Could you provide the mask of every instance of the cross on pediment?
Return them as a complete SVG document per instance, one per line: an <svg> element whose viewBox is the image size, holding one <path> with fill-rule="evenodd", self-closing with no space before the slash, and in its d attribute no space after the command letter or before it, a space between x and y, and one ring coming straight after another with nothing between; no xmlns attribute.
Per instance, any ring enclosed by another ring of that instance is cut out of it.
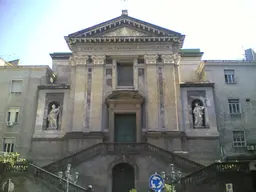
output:
<svg viewBox="0 0 256 192"><path fill-rule="evenodd" d="M127 12L127 8L128 0L121 0L122 2L122 10L126 10Z"/></svg>

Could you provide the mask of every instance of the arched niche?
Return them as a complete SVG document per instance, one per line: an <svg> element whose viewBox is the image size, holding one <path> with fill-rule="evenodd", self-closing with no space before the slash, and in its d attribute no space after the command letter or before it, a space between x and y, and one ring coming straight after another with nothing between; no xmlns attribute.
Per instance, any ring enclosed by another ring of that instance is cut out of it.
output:
<svg viewBox="0 0 256 192"><path fill-rule="evenodd" d="M139 178L139 168L136 162L136 160L133 156L121 155L120 155L111 162L108 167L108 189L109 191L113 191L113 187L115 174L113 174L118 168L119 166L119 168L126 164L126 167L129 169L127 170L131 170L133 173L129 179L134 179L134 187L135 189L138 184L137 182ZM130 169L129 168L130 166Z"/></svg>
<svg viewBox="0 0 256 192"><path fill-rule="evenodd" d="M52 101L48 103L47 109L46 124L46 129L49 130L59 130L60 128L60 106L59 102L55 101ZM48 119L50 117L48 117L51 112L53 109L56 110L58 109L59 108L58 112L57 110L56 113L56 117L57 115L56 122L56 127L51 127Z"/></svg>
<svg viewBox="0 0 256 192"><path fill-rule="evenodd" d="M134 142L141 142L141 130L142 106L145 100L143 96L137 91L131 91L133 90L129 91L113 91L106 99L106 104L108 108L108 137L110 142L115 142L115 118L119 115L131 114L135 114L136 116L136 131L135 129L136 135L136 141Z"/></svg>
<svg viewBox="0 0 256 192"><path fill-rule="evenodd" d="M192 101L191 106L192 114L193 128L196 128L205 127L206 123L205 114L205 110L204 108L200 109L202 110L202 125L200 126L195 125L195 117L194 110L197 104L199 107L205 107L204 104L204 102L200 99L195 99L193 100Z"/></svg>

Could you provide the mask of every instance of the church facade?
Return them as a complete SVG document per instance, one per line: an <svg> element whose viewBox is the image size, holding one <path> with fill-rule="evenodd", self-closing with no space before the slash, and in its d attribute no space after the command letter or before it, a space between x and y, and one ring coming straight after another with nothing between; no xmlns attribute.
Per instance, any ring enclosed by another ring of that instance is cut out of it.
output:
<svg viewBox="0 0 256 192"><path fill-rule="evenodd" d="M124 10L121 16L105 22L71 34L65 37L71 53L52 53L52 71L48 69L43 82L38 83L37 98L35 107L36 115L29 147L28 158L32 159L35 163L56 174L60 171L65 171L66 164L71 164L72 170L79 172L79 185L93 185L96 191L114 191L127 190L132 188L147 190L149 176L155 172L168 171L168 164L174 164L175 168L186 175L212 163L220 158L219 137L216 119L214 92L214 83L207 81L204 75L204 63L200 62L203 53L196 49L182 49L185 36L179 33L133 18ZM120 188L120 183L126 183L125 188Z"/></svg>

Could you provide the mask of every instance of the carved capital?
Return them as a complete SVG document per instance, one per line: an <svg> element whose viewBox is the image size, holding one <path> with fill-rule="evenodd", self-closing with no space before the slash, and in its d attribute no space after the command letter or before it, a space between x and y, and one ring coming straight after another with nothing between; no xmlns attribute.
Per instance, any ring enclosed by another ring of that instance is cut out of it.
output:
<svg viewBox="0 0 256 192"><path fill-rule="evenodd" d="M144 55L144 57L146 64L156 64L156 63L158 56L159 55Z"/></svg>
<svg viewBox="0 0 256 192"><path fill-rule="evenodd" d="M166 54L164 55L161 56L161 57L163 61L163 63L169 63L178 65L180 60L180 55L178 54L167 54L169 55Z"/></svg>
<svg viewBox="0 0 256 192"><path fill-rule="evenodd" d="M76 65L82 65L80 64L85 65L89 57L87 56L89 55L73 55L72 58L71 56L69 60L70 62L73 66Z"/></svg>
<svg viewBox="0 0 256 192"><path fill-rule="evenodd" d="M93 61L93 64L104 64L104 62L106 58L106 56L104 55L99 55L95 56L95 55L91 57Z"/></svg>

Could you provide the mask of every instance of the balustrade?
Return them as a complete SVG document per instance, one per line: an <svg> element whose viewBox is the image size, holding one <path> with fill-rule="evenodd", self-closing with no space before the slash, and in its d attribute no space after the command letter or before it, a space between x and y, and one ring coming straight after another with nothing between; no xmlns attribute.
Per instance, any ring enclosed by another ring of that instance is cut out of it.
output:
<svg viewBox="0 0 256 192"><path fill-rule="evenodd" d="M224 190L225 186L225 182L227 183L231 181L231 179L234 183L234 179L236 180L243 177L242 175L246 175L249 171L249 167L248 162L225 162L223 163L215 163L211 165L182 178L179 184L177 183L176 185L179 190L179 191L186 192L194 192L206 190L209 192L221 191Z"/></svg>
<svg viewBox="0 0 256 192"><path fill-rule="evenodd" d="M148 143L100 143L86 149L57 161L46 166L43 168L53 173L57 173L65 168L67 164L71 164L75 166L85 161L85 160L102 153L109 154L116 154L120 155L129 154L140 154L144 152L148 152L152 155L156 155L156 157L166 161L168 163L173 162L177 167L182 167L192 172L203 168L204 166L180 156L176 155L171 152L155 146Z"/></svg>

